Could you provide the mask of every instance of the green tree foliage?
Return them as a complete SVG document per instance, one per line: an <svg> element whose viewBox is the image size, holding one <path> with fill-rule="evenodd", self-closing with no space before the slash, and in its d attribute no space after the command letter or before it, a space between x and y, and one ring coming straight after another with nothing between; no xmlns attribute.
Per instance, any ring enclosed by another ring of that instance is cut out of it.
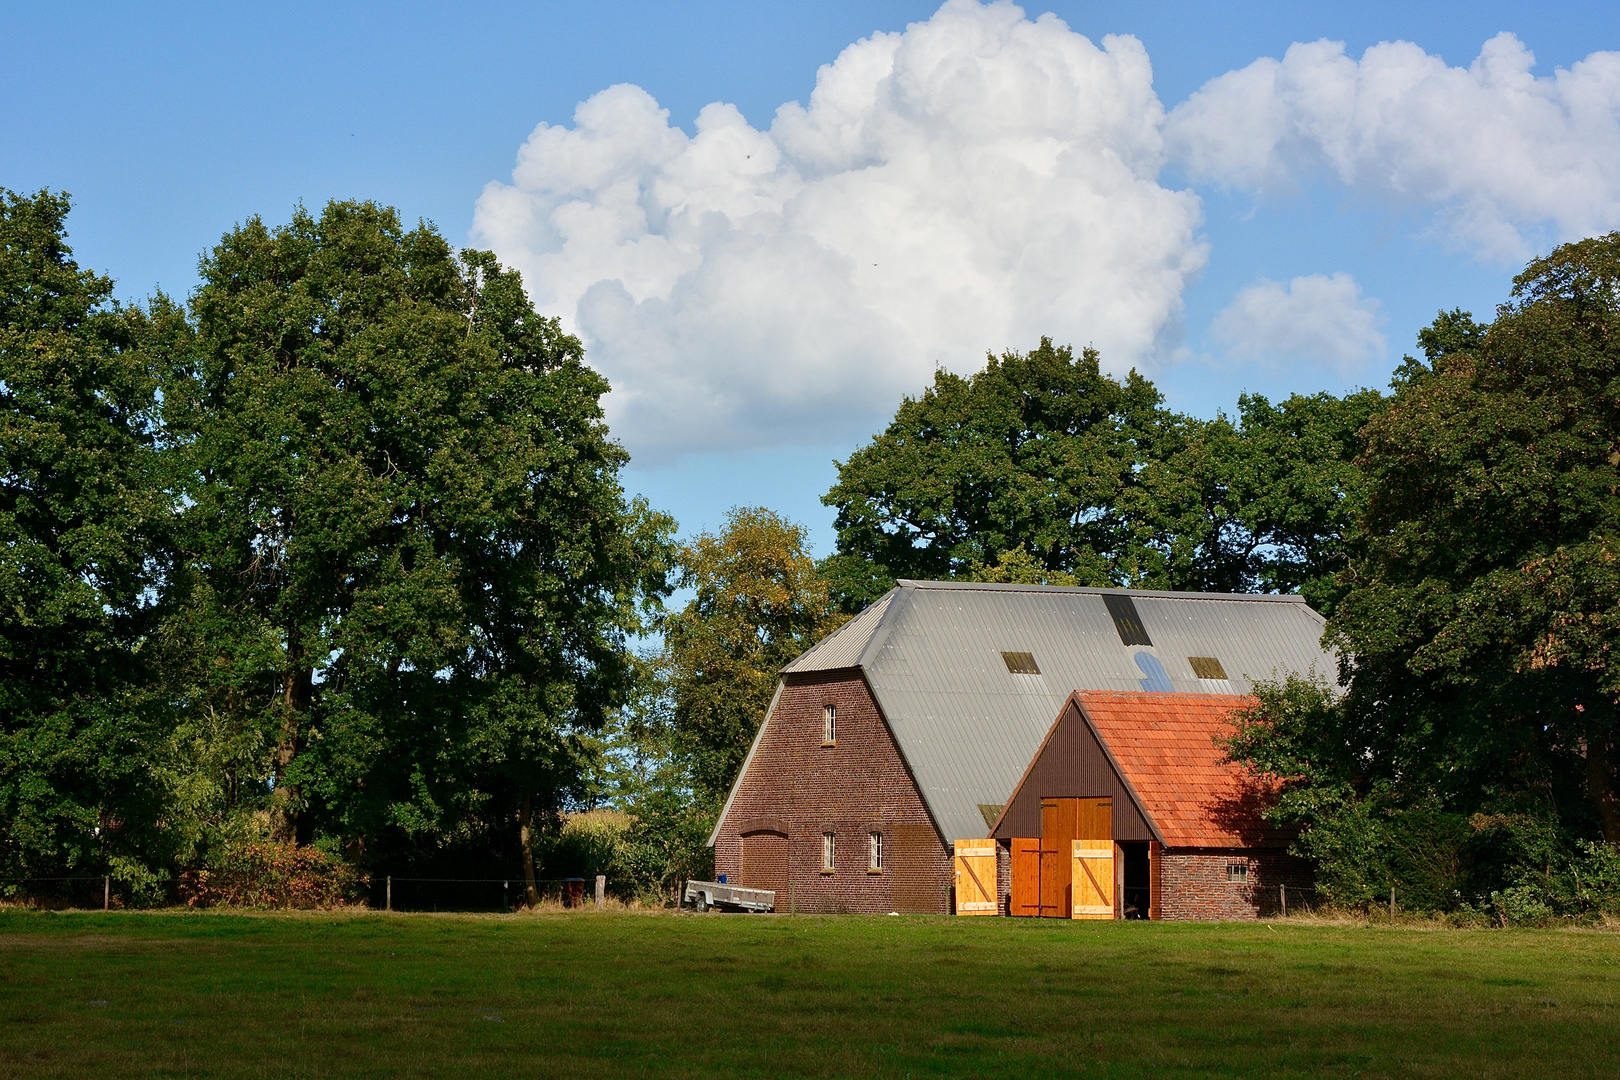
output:
<svg viewBox="0 0 1620 1080"><path fill-rule="evenodd" d="M980 577L1009 558L1037 563L1041 572L1020 565L1021 578L1088 585L1230 591L1303 590L1321 609L1331 608L1338 591L1333 579L1344 566L1344 538L1360 505L1359 431L1382 401L1380 394L1295 396L1275 405L1259 395L1240 399L1238 422L1199 420L1165 411L1159 391L1134 371L1120 382L1100 372L1098 355L1088 348L1079 356L1044 339L1035 351L990 358L984 370L966 378L942 371L922 397L904 401L887 430L840 465L838 482L823 500L838 509L838 552L823 568L849 609L867 604L900 577Z"/></svg>
<svg viewBox="0 0 1620 1080"><path fill-rule="evenodd" d="M689 768L693 787L704 802L718 805L735 777L774 693L779 669L841 623L829 585L806 549L806 530L761 507L731 510L720 533L699 535L680 550L680 584L696 591L692 600L665 622L664 667L671 697L674 744Z"/></svg>
<svg viewBox="0 0 1620 1080"><path fill-rule="evenodd" d="M203 262L203 283L194 298L195 362L167 394L168 418L185 460L184 569L174 589L176 652L187 657L188 714L219 729L224 744L267 751L273 834L285 842L325 837L359 859L379 840L398 850L509 834L527 824L534 802L555 804L579 786L585 733L620 703L626 678L625 635L639 628L643 605L662 594L671 521L623 498L616 476L626 456L607 436L598 401L607 384L584 364L579 343L533 312L517 277L480 252L456 254L430 226L403 229L393 211L368 203L333 203L317 218L301 210L279 229L254 219L230 233Z"/></svg>
<svg viewBox="0 0 1620 1080"><path fill-rule="evenodd" d="M1152 574L1138 562L1119 508L1138 483L1136 466L1166 432L1158 391L1134 372L1121 384L1100 371L1098 353L1087 348L1079 357L1045 339L1035 351L990 357L984 370L967 378L940 369L923 396L904 400L887 430L839 466L839 480L822 501L837 508L838 556L828 574L846 582L851 576L844 563L855 559L883 570L856 599L867 603L899 577L948 578L968 572L974 563L994 564L1004 551L1025 550L1049 570L1067 574L1086 584L1107 584Z"/></svg>
<svg viewBox="0 0 1620 1080"><path fill-rule="evenodd" d="M1385 775L1435 791L1449 803L1489 791L1540 792L1546 815L1571 823L1595 822L1610 843L1620 841L1620 808L1615 791L1616 717L1620 667L1612 661L1620 623L1620 562L1620 233L1560 247L1516 277L1512 300L1483 328L1460 312L1441 316L1422 338L1426 360L1409 362L1399 375L1390 407L1370 422L1364 458L1369 492L1366 513L1352 549L1349 591L1331 626L1336 641L1349 659L1351 735Z"/></svg>
<svg viewBox="0 0 1620 1080"><path fill-rule="evenodd" d="M144 864L150 857L163 797L143 751L157 739L149 667L137 648L153 622L153 593L163 582L163 557L171 500L160 475L157 399L163 341L185 330L175 309L160 297L146 310L122 307L111 299L112 281L77 266L66 243L67 197L44 192L30 198L0 190L0 871L11 877Z"/></svg>
<svg viewBox="0 0 1620 1080"><path fill-rule="evenodd" d="M1299 849L1317 860L1322 885L1341 903L1366 903L1394 887L1415 906L1473 905L1505 923L1620 904L1613 868L1620 823L1615 804L1616 703L1620 689L1611 661L1620 599L1613 552L1620 508L1620 334L1620 233L1563 247L1526 268L1492 324L1480 324L1461 311L1442 313L1420 336L1424 359L1409 359L1397 374L1388 407L1372 416L1364 432L1365 506L1350 540L1341 601L1328 628L1345 661L1346 691L1299 681L1265 689L1228 748L1233 758L1280 784L1275 819L1302 828Z"/></svg>

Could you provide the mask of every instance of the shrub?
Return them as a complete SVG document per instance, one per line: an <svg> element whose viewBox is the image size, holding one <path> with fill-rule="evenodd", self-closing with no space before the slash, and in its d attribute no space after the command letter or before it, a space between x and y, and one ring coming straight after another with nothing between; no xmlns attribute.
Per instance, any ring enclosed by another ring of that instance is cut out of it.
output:
<svg viewBox="0 0 1620 1080"><path fill-rule="evenodd" d="M259 841L229 845L219 849L206 867L184 871L179 886L182 899L191 907L227 906L277 908L329 908L362 902L370 878L341 860L313 846L296 847Z"/></svg>

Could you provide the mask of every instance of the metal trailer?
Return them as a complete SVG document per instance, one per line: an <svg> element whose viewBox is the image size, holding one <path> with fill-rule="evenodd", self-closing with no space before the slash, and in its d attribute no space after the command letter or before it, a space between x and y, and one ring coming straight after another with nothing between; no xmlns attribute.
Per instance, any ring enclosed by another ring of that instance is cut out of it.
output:
<svg viewBox="0 0 1620 1080"><path fill-rule="evenodd" d="M771 890L748 888L723 883L689 880L686 884L683 896L683 904L689 902L700 912L713 908L725 911L768 912L774 910L775 892Z"/></svg>

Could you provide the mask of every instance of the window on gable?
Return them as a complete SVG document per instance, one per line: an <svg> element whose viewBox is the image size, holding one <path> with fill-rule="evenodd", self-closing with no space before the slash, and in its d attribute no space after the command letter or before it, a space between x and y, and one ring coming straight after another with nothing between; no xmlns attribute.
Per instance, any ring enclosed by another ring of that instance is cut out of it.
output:
<svg viewBox="0 0 1620 1080"><path fill-rule="evenodd" d="M873 830L869 835L869 864L868 871L874 873L881 872L883 868L883 854L882 833Z"/></svg>
<svg viewBox="0 0 1620 1080"><path fill-rule="evenodd" d="M1218 658L1210 657L1187 657L1188 661L1198 679L1221 680L1226 680L1227 676Z"/></svg>
<svg viewBox="0 0 1620 1080"><path fill-rule="evenodd" d="M835 745L837 736L836 715L836 705L828 703L824 705L823 713L824 725L823 745Z"/></svg>
<svg viewBox="0 0 1620 1080"><path fill-rule="evenodd" d="M1016 675L1039 675L1040 671L1031 652L1002 652L1001 655L1009 672Z"/></svg>
<svg viewBox="0 0 1620 1080"><path fill-rule="evenodd" d="M824 832L822 838L822 872L831 873L834 869L835 847L834 832Z"/></svg>
<svg viewBox="0 0 1620 1080"><path fill-rule="evenodd" d="M1123 645L1128 646L1138 645L1152 647L1152 642L1138 613L1131 596L1122 594L1104 594L1103 599Z"/></svg>

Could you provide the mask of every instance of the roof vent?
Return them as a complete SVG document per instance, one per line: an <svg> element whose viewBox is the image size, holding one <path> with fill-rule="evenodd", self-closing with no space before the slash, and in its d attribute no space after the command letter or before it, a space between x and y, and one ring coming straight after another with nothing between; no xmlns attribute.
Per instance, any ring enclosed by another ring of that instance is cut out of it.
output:
<svg viewBox="0 0 1620 1080"><path fill-rule="evenodd" d="M1224 680L1228 678L1218 658L1210 657L1187 657L1189 663L1198 679L1213 680Z"/></svg>
<svg viewBox="0 0 1620 1080"><path fill-rule="evenodd" d="M1001 655L1009 672L1016 675L1039 675L1040 671L1031 652L1002 652Z"/></svg>
<svg viewBox="0 0 1620 1080"><path fill-rule="evenodd" d="M1152 642L1139 616L1133 600L1129 595L1117 594L1104 594L1103 599L1123 645L1128 646L1138 645L1152 647Z"/></svg>

